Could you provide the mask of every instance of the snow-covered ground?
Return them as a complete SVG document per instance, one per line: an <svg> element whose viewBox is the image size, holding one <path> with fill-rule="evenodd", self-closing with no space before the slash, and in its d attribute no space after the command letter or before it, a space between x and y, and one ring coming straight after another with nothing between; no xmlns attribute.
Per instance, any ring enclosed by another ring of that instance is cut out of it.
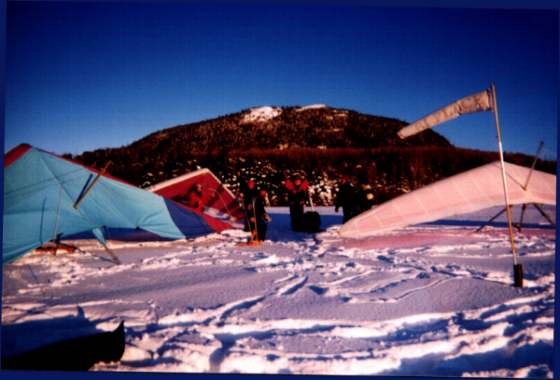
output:
<svg viewBox="0 0 560 380"><path fill-rule="evenodd" d="M362 240L341 240L337 233L342 217L331 208L320 208L325 231L316 235L291 232L286 208L274 208L266 242L260 247L241 246L248 235L241 231L228 231L189 241L132 243L112 242L111 247L124 264L113 266L95 241L75 242L85 253L51 255L34 253L4 267L2 321L6 350L15 353L83 330L110 330L125 320L127 340L125 354L119 363L97 364L93 370L181 372L418 375L552 377L553 357L555 231L534 225L515 235L526 284L522 289L512 287L512 261L505 228L495 225L475 234L476 221L489 219L496 210L432 224L417 226ZM540 216L532 210L524 221L540 224ZM54 333L39 337L36 326L48 327Z"/></svg>

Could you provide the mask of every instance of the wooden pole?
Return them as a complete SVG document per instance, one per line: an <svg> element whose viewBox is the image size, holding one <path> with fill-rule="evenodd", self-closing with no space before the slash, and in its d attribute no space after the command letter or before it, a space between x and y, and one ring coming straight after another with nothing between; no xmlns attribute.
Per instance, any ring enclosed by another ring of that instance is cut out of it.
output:
<svg viewBox="0 0 560 380"><path fill-rule="evenodd" d="M259 241L260 241L260 239L258 231L258 224L256 212L255 206L256 200L256 198L253 198L252 202L253 208L253 213L255 221L255 230L256 240Z"/></svg>
<svg viewBox="0 0 560 380"><path fill-rule="evenodd" d="M508 223L508 227L510 238L511 247L514 269L514 277L515 281L514 286L518 287L522 287L522 267L518 264L513 231L511 210L509 206L509 200L508 191L502 145L499 119L498 104L497 104L496 87L492 82L491 88L492 92L493 108L497 133L498 144L500 161L501 163L502 181L503 185L505 206ZM521 278L518 278L519 274L521 274Z"/></svg>

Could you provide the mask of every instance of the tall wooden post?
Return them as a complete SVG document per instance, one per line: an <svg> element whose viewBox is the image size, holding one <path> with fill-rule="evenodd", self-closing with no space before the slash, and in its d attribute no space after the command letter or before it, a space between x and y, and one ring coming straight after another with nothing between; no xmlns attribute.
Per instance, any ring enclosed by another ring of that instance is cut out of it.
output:
<svg viewBox="0 0 560 380"><path fill-rule="evenodd" d="M495 85L493 83L491 86L492 93L493 109L497 133L498 144L502 175L503 188L504 192L505 208L507 216L513 262L514 282L514 287L523 287L523 272L521 264L518 264L517 256L513 232L511 208L509 206L509 201L508 190L503 153L499 120L499 116Z"/></svg>

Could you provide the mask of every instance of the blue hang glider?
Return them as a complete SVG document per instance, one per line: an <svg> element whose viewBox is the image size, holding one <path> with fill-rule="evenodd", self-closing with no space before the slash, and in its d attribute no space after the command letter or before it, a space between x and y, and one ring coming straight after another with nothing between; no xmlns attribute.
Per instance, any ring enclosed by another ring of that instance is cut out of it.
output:
<svg viewBox="0 0 560 380"><path fill-rule="evenodd" d="M112 229L144 230L164 238L175 239L189 238L207 234L213 232L212 228L198 215L156 194L142 190L104 173L23 143L5 155L4 168L3 263L10 262L50 241L57 241L79 233L90 232L105 246L106 242L104 231Z"/></svg>

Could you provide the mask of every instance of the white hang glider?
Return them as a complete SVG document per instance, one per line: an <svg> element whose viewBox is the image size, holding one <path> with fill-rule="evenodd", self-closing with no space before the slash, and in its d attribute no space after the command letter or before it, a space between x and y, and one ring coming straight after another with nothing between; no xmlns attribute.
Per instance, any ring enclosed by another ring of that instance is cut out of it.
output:
<svg viewBox="0 0 560 380"><path fill-rule="evenodd" d="M496 161L445 179L393 199L346 222L342 227L340 231L341 236L347 238L361 238L389 231L411 225L439 220L444 218L476 211L495 206L503 205L503 192L500 163ZM529 168L505 162L505 167L509 200L510 205L533 204L543 204L556 205L556 176L540 171L533 171ZM530 183L526 185L528 176L532 176Z"/></svg>

